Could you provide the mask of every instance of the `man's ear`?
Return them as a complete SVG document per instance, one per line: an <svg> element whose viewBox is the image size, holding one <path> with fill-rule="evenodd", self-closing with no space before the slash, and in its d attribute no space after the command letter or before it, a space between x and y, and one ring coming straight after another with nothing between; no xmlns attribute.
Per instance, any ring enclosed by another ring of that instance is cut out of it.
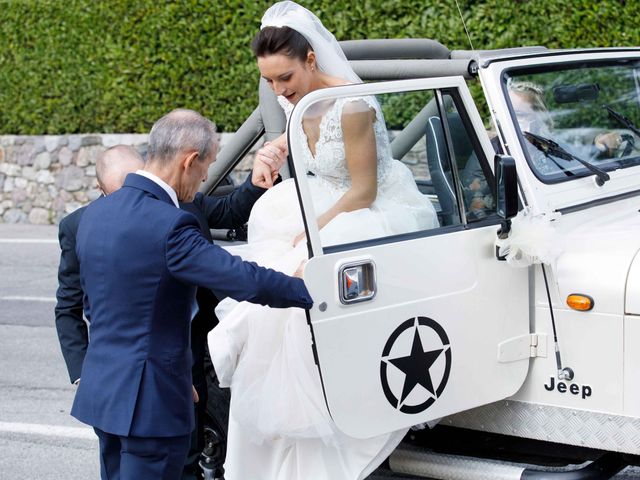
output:
<svg viewBox="0 0 640 480"><path fill-rule="evenodd" d="M106 190L104 186L102 185L100 181L97 182L97 187L100 192L102 195L103 196L107 196Z"/></svg>
<svg viewBox="0 0 640 480"><path fill-rule="evenodd" d="M199 155L197 151L192 151L185 155L183 159L183 169L186 170L192 166L194 162L198 159Z"/></svg>

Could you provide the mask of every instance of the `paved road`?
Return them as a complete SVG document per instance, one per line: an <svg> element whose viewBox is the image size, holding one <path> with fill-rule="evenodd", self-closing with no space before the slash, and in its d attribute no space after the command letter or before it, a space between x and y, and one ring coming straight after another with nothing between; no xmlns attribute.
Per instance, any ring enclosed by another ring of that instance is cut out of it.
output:
<svg viewBox="0 0 640 480"><path fill-rule="evenodd" d="M0 479L25 479L70 480L99 478L99 468L96 450L97 442L91 429L74 420L69 414L75 388L69 383L54 327L53 310L55 304L56 274L59 255L55 227L16 226L0 224L0 453Z"/></svg>
<svg viewBox="0 0 640 480"><path fill-rule="evenodd" d="M99 478L97 443L92 430L68 416L75 389L69 382L54 328L53 312L59 251L56 237L57 227L42 227L0 224L0 479L86 480ZM628 469L616 478L627 480L640 479L640 469ZM380 472L369 480L385 480L390 478Z"/></svg>

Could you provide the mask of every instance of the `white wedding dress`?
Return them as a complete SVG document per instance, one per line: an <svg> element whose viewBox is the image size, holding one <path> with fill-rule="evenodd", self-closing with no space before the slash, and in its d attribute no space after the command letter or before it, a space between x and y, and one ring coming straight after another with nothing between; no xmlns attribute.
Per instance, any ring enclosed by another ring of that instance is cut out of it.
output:
<svg viewBox="0 0 640 480"><path fill-rule="evenodd" d="M221 323L209 334L209 349L221 386L231 386L231 403L225 471L226 480L356 480L365 478L390 454L404 436L405 430L363 440L351 438L338 431L327 412L318 371L311 351L311 336L304 309L277 309L224 299L217 311ZM374 124L377 152L378 191L376 199L370 208L339 214L320 231L323 245L338 244L432 228L438 225L435 211L429 200L418 191L410 171L404 164L391 158L388 135L379 105L373 97L337 99L322 118L314 157L305 142L305 165L313 175L308 177L316 212L320 214L334 204L350 187L341 127L342 108L349 101L365 102L377 113ZM244 258L292 275L307 255L305 241L292 248L292 240L304 230L294 180L289 178L265 193L254 206L249 220L248 244L228 249ZM300 125L297 134L307 139Z"/></svg>

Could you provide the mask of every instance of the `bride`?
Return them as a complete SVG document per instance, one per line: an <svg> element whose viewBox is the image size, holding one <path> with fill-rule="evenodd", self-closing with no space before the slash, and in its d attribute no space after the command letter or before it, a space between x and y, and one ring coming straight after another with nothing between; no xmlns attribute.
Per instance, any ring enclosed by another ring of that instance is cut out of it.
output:
<svg viewBox="0 0 640 480"><path fill-rule="evenodd" d="M336 428L327 412L319 374L311 351L311 335L303 309L275 309L227 299L220 303L218 311L220 323L209 335L209 350L221 385L232 389L225 470L226 480L356 480L366 478L393 450L407 432L399 431L364 440L348 437ZM304 158L315 208L321 214L317 219L323 245L343 243L432 228L438 225L435 211L428 199L419 192L407 167L391 157L388 135L381 109L374 97L355 97L320 103L293 133L305 140ZM293 2L285 1L274 5L264 14L261 30L252 42L260 73L273 89L287 115L304 95L317 89L361 82L350 66L333 35L327 31L314 14ZM228 249L246 259L288 273L293 273L307 256L304 230L294 180L289 178L268 190L255 205L249 220L248 244ZM271 186L286 155L286 140L283 136L258 151L254 172L266 186Z"/></svg>

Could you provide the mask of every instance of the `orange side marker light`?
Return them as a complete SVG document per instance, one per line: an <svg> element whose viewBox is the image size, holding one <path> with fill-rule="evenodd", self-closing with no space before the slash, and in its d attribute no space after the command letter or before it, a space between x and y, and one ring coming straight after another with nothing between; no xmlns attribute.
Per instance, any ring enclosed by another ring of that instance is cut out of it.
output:
<svg viewBox="0 0 640 480"><path fill-rule="evenodd" d="M590 311L594 306L594 300L590 296L583 294L570 294L567 298L567 305L571 308L575 310L582 311Z"/></svg>

